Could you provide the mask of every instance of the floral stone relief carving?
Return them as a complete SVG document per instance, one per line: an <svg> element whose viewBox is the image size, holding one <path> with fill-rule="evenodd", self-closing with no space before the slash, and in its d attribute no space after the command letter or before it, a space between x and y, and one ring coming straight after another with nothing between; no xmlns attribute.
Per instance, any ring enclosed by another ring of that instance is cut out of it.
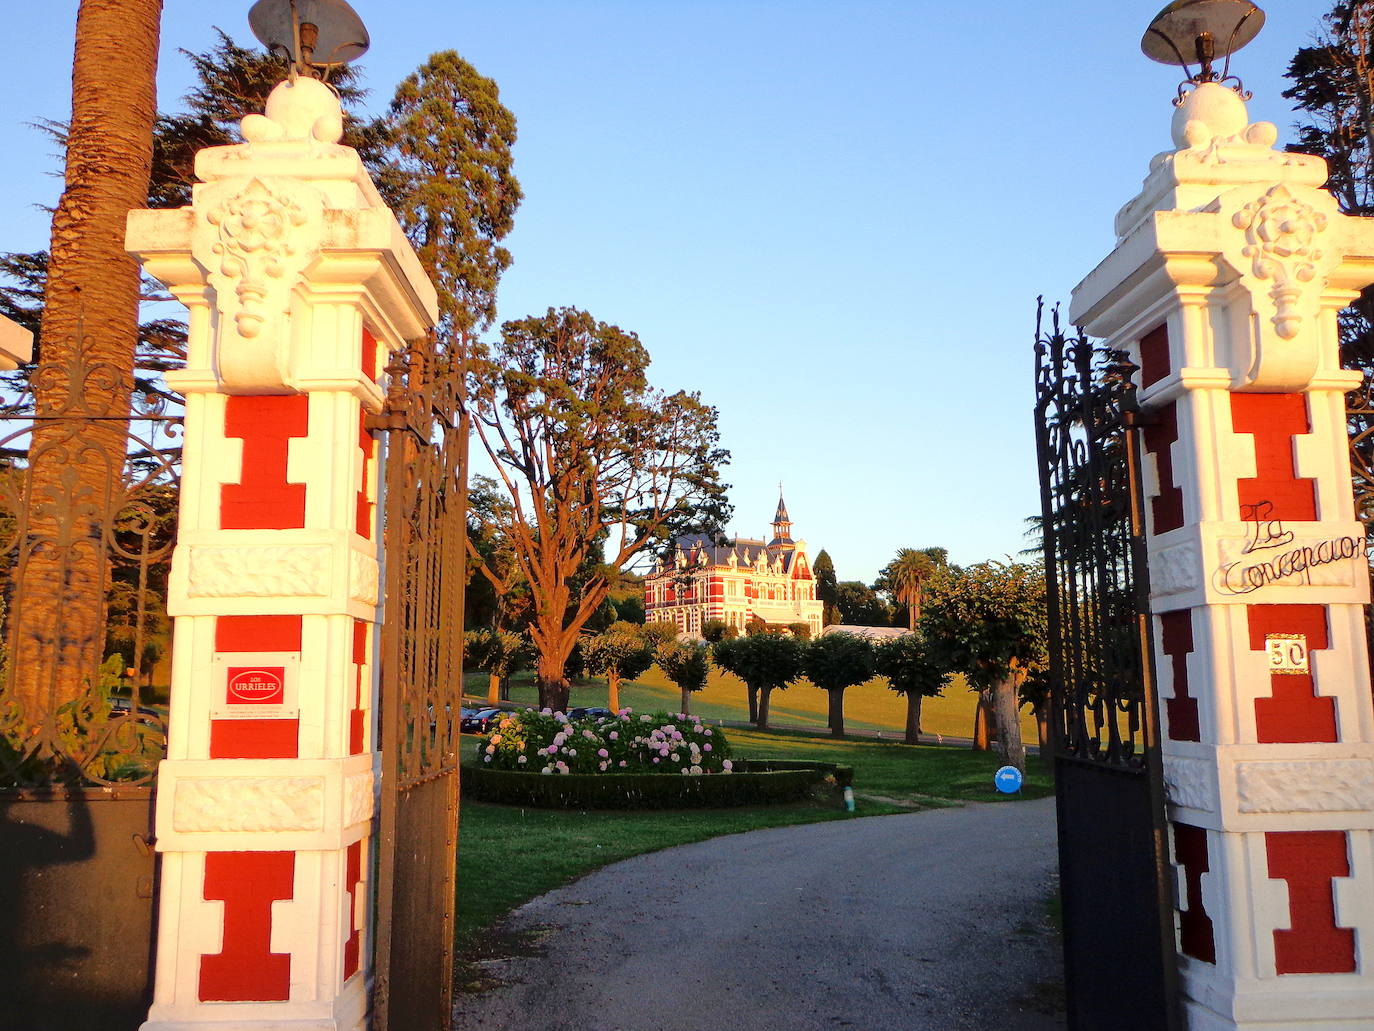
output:
<svg viewBox="0 0 1374 1031"><path fill-rule="evenodd" d="M1244 231L1246 240L1242 253L1251 260L1251 271L1256 278L1274 282L1269 294L1277 311L1272 320L1279 338L1293 340L1300 331L1302 319L1299 303L1303 285L1315 279L1318 264L1325 255L1317 245L1318 236L1327 229L1327 216L1293 195L1285 184L1280 183L1272 188L1262 197L1241 208L1232 218L1233 226Z"/></svg>
<svg viewBox="0 0 1374 1031"><path fill-rule="evenodd" d="M208 280L216 295L215 307L224 320L231 320L238 341L261 345L252 354L275 357L279 324L283 322L290 305L291 291L319 254L324 232L324 198L317 189L295 180L273 177L222 180L206 186L196 199L197 218L191 246L196 260L207 270Z"/></svg>

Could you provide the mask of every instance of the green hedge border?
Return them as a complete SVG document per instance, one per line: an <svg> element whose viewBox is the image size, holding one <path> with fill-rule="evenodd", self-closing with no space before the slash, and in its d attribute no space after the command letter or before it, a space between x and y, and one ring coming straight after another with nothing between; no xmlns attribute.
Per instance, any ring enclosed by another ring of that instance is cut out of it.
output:
<svg viewBox="0 0 1374 1031"><path fill-rule="evenodd" d="M830 776L834 776L836 795L853 782L853 767L836 763L765 759L735 761L733 773L696 776L660 774L545 774L491 769L479 764L463 763L459 780L465 797L480 801L537 808L598 809L649 809L712 808L789 803L806 799Z"/></svg>

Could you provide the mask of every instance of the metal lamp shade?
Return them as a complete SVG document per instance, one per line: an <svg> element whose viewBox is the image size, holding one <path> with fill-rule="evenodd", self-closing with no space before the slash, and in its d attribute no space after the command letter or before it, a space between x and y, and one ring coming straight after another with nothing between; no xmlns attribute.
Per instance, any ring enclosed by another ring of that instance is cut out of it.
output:
<svg viewBox="0 0 1374 1031"><path fill-rule="evenodd" d="M1187 63L1195 60L1195 40L1208 33L1214 42L1214 57L1223 58L1240 49L1254 39L1264 24L1264 12L1249 0L1174 0L1152 20L1141 41L1141 49L1146 56L1160 63L1171 64Z"/></svg>
<svg viewBox="0 0 1374 1031"><path fill-rule="evenodd" d="M318 28L318 36L308 63L315 66L331 67L347 63L363 55L370 45L369 35L361 19L345 0L295 0L294 9L298 24L312 24ZM286 51L298 62L303 56L296 52L292 0L259 0L249 11L248 20L255 37L270 51Z"/></svg>

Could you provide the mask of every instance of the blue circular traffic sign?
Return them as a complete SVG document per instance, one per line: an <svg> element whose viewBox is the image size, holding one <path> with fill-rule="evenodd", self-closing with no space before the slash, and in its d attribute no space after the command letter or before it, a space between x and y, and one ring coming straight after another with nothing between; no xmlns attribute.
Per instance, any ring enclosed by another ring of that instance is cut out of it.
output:
<svg viewBox="0 0 1374 1031"><path fill-rule="evenodd" d="M997 791L1006 794L1012 794L1017 792L1022 788L1023 778L1021 771L1014 766L1008 765L999 769L994 776L994 781Z"/></svg>

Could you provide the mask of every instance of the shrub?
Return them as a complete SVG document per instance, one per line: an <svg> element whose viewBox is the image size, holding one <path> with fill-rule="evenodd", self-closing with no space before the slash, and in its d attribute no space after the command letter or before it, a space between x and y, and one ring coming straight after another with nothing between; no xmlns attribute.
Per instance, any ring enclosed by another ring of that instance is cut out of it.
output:
<svg viewBox="0 0 1374 1031"><path fill-rule="evenodd" d="M493 803L549 808L601 809L715 807L788 803L816 797L817 793L835 794L852 782L853 767L830 763L776 760L743 760L735 764L735 773L729 777L686 777L647 773L623 774L570 774L566 776L533 776L480 764L464 764L461 781L463 792L469 797Z"/></svg>

